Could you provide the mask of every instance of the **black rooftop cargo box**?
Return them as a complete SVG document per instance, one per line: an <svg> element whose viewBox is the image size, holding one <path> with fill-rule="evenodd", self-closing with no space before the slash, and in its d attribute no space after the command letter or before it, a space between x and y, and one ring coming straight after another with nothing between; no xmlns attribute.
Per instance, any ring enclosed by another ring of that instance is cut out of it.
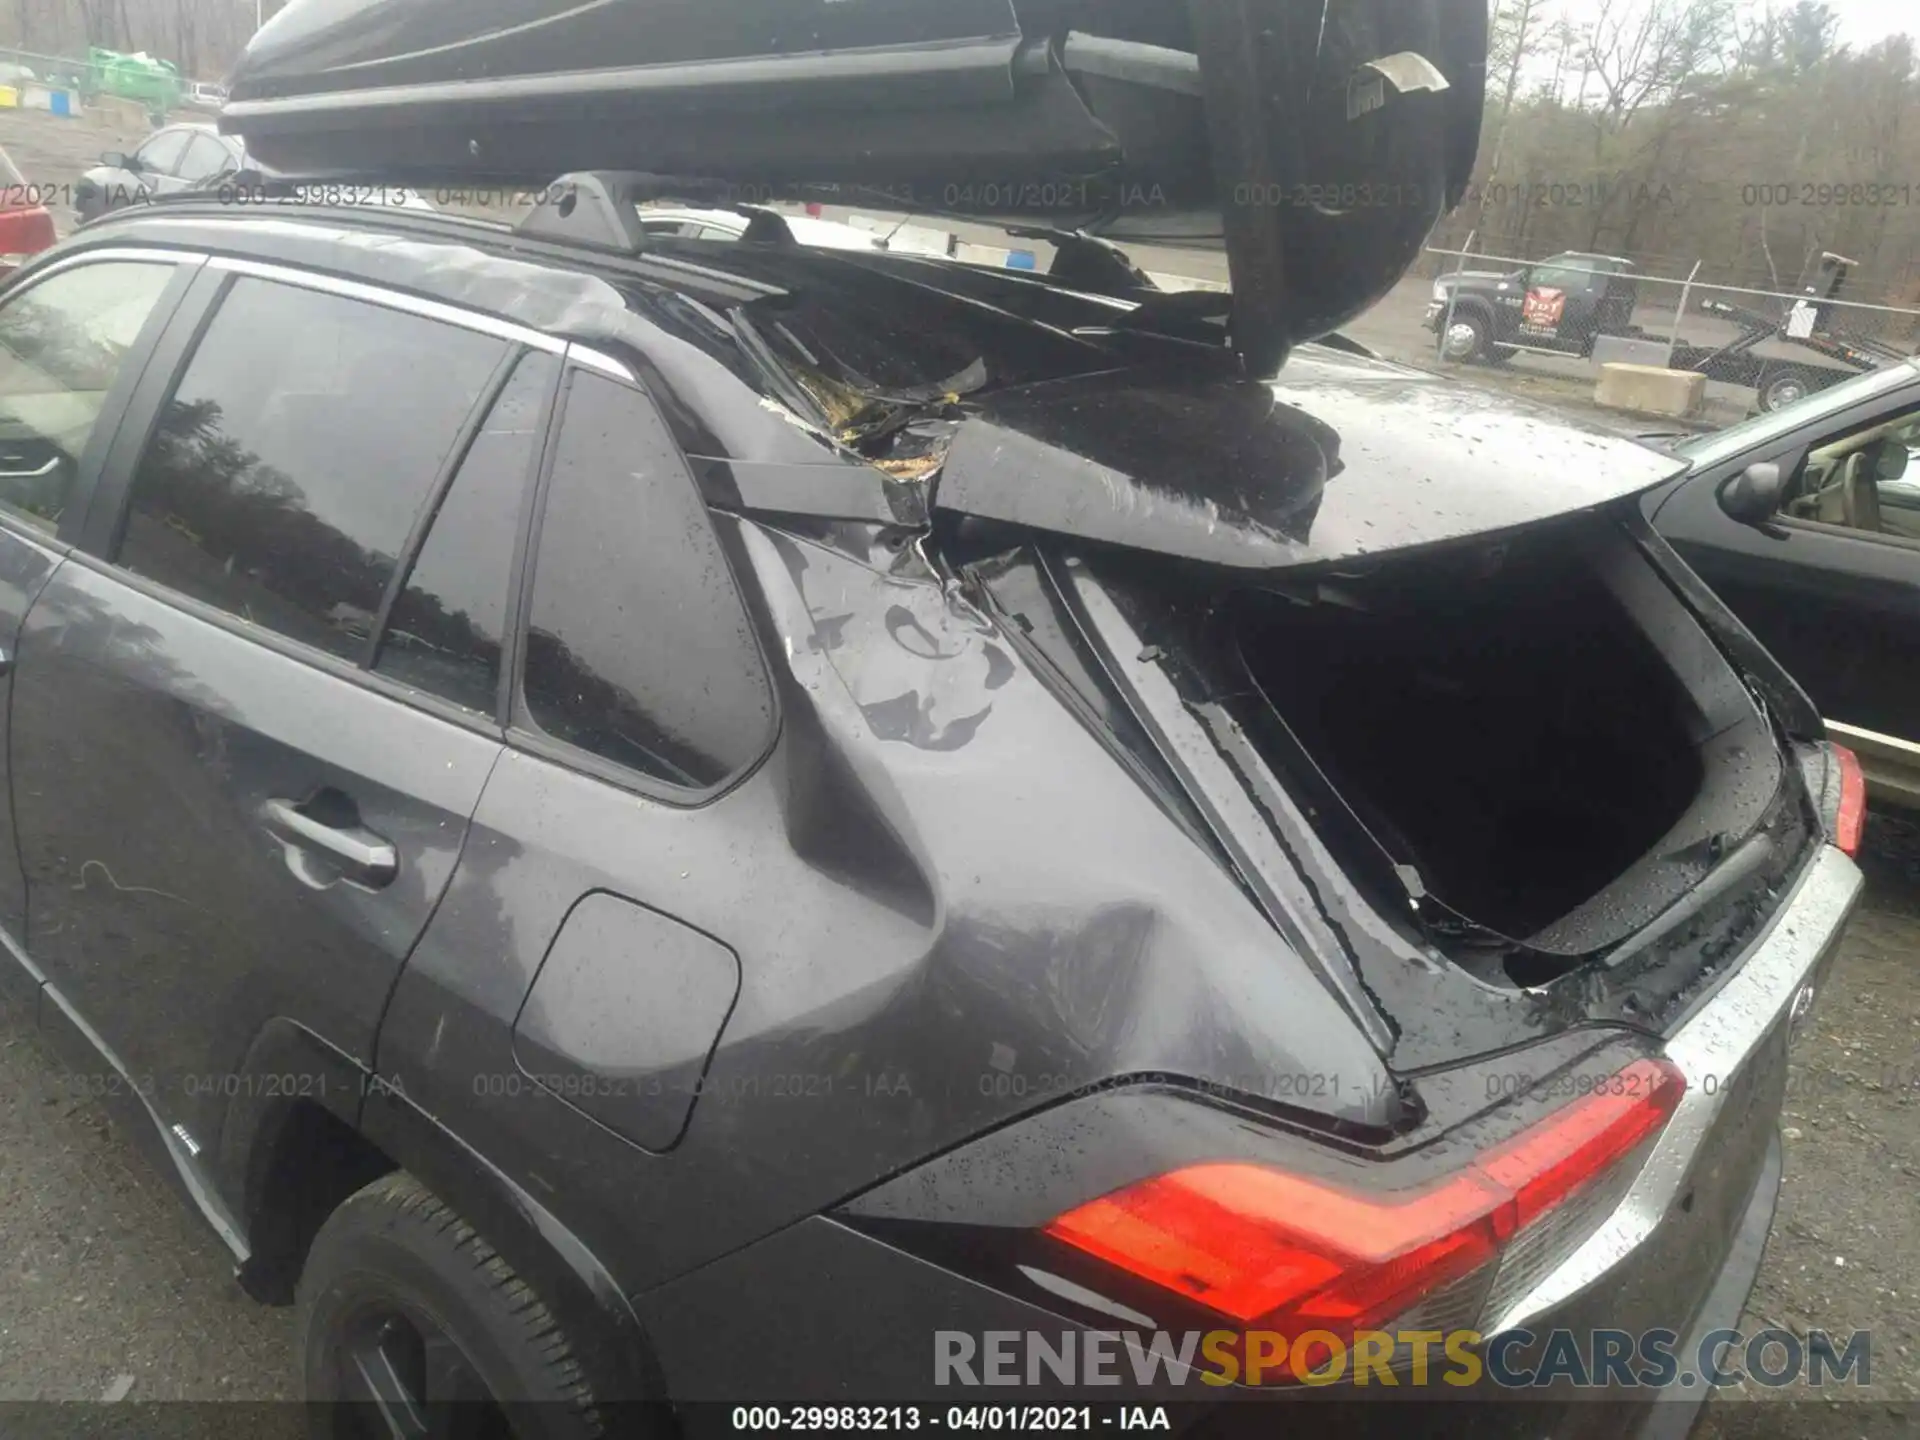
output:
<svg viewBox="0 0 1920 1440"><path fill-rule="evenodd" d="M1276 367L1294 342L1330 331L1385 293L1413 261L1434 220L1461 197L1477 148L1485 86L1486 0L294 0L258 33L233 78L221 128L244 136L254 163L284 174L397 183L543 185L569 171L608 170L729 184L743 200L837 194L899 210L1079 229L1115 240L1226 249L1233 282L1232 340L1258 374Z"/></svg>

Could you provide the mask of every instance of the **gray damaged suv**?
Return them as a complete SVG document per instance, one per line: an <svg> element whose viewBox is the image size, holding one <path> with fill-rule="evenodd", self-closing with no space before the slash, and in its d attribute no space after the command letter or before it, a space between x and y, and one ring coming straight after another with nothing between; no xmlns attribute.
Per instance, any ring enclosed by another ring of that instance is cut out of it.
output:
<svg viewBox="0 0 1920 1440"><path fill-rule="evenodd" d="M134 1123L264 1301L297 1305L304 1384L321 1435L582 1437L684 1428L964 1428L1008 1422L990 1403L1064 1397L1066 1425L1120 1394L1071 1364L1005 1389L989 1336L1093 1353L1109 1333L1259 1346L1430 1332L1517 1365L1546 1331L1666 1333L1676 1350L1739 1316L1776 1199L1786 1052L1859 891L1860 775L1799 690L1641 519L1638 498L1684 462L1377 359L1326 335L1395 282L1471 168L1485 72L1481 0L915 0L829 5L295 0L255 38L221 125L317 204L274 205L265 179L91 223L0 291L0 619L9 827L0 827L4 991ZM647 236L634 202L733 203L726 187L771 180L914 194L1049 236L1044 275L879 251L811 250L764 204L734 240ZM1315 1432L1579 1438L1683 1430L1700 1395L1666 1372L1608 1406L1530 1389L1534 1404L1321 1408ZM1256 1387L1151 1372L1140 1388L1196 1424L1235 1425L1307 1393L1291 1354ZM546 185L518 229L355 201L354 185L430 185ZM1232 295L1164 295L1106 241L1176 239L1224 249Z"/></svg>
<svg viewBox="0 0 1920 1440"><path fill-rule="evenodd" d="M904 1400L930 1392L936 1332L1258 1328L1710 1327L1738 1314L1774 1204L1786 1047L1857 896L1858 780L1798 690L1638 517L1636 495L1673 473L1672 459L1335 346L1305 346L1276 381L1251 382L1186 339L1114 324L1128 304L1033 276L889 254L672 238L623 256L429 214L356 208L265 215L201 201L161 205L87 226L0 294L0 598L12 815L0 877L8 996L121 1100L262 1300L298 1303L308 1394L370 1403L398 1435L444 1400L497 1404L517 1435L604 1434L623 1400Z"/></svg>

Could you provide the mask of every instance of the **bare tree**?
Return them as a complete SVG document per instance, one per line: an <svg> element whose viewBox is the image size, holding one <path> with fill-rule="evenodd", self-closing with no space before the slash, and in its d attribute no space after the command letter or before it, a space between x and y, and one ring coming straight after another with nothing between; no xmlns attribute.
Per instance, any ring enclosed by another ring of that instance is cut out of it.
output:
<svg viewBox="0 0 1920 1440"><path fill-rule="evenodd" d="M1663 104L1682 94L1699 91L1725 72L1734 11L1730 0L1601 0L1586 49L1601 92L1596 121L1600 130L1625 130L1646 106Z"/></svg>
<svg viewBox="0 0 1920 1440"><path fill-rule="evenodd" d="M117 23L120 8L119 0L76 0L84 33L84 45L112 47L120 43L120 33Z"/></svg>
<svg viewBox="0 0 1920 1440"><path fill-rule="evenodd" d="M1527 26L1537 38L1538 61L1521 64L1510 97L1503 82L1513 74L1511 48L1498 49L1480 165L1481 202L1444 222L1437 244L1456 246L1472 228L1492 252L1533 258L1562 249L1602 249L1638 258L1650 274L1682 275L1703 260L1702 278L1746 285L1794 285L1797 256L1837 248L1861 262L1849 289L1859 299L1910 297L1920 273L1920 206L1911 187L1920 170L1920 66L1912 41L1899 40L1859 53L1840 44L1827 7L1776 0L1599 0L1590 7L1537 7ZM1495 35L1511 46L1522 0L1503 0ZM1485 182L1497 173L1505 183L1490 205Z"/></svg>
<svg viewBox="0 0 1920 1440"><path fill-rule="evenodd" d="M1542 29L1544 0L1494 0L1490 31L1489 75L1504 75L1493 132L1492 154L1489 178L1500 176L1507 135L1523 66L1537 47ZM1490 187L1482 186L1477 227L1483 224L1491 194Z"/></svg>

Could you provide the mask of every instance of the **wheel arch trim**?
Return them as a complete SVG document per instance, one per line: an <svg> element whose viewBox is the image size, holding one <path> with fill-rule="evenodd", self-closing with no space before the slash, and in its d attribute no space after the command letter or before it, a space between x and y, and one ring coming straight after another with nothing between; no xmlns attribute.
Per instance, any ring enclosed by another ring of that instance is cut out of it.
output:
<svg viewBox="0 0 1920 1440"><path fill-rule="evenodd" d="M565 1328L592 1381L598 1402L660 1400L664 1393L655 1352L633 1305L598 1256L563 1222L515 1180L396 1089L372 1079L361 1112L360 1133L462 1216L535 1291Z"/></svg>

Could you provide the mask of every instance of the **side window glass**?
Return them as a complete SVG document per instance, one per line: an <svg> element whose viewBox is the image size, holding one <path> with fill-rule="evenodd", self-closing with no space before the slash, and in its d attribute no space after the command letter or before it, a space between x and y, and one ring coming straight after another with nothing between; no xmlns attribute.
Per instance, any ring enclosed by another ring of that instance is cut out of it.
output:
<svg viewBox="0 0 1920 1440"><path fill-rule="evenodd" d="M1534 270L1531 283L1535 286L1574 290L1586 288L1594 282L1595 276L1591 270L1566 266L1543 266Z"/></svg>
<svg viewBox="0 0 1920 1440"><path fill-rule="evenodd" d="M166 263L102 262L64 271L12 296L0 309L0 507L46 530L57 529L69 499L79 462L125 360L173 276L175 267Z"/></svg>
<svg viewBox="0 0 1920 1440"><path fill-rule="evenodd" d="M1882 532L1920 541L1920 418L1910 418L1890 434L1878 464L1879 476L1877 486Z"/></svg>
<svg viewBox="0 0 1920 1440"><path fill-rule="evenodd" d="M185 129L162 130L148 139L136 152L144 171L173 175L178 173L190 135Z"/></svg>
<svg viewBox="0 0 1920 1440"><path fill-rule="evenodd" d="M1915 449L1920 448L1920 419L1910 415L1883 418L1865 427L1811 449L1784 510L1790 516L1877 534L1920 540L1920 489L1916 489Z"/></svg>
<svg viewBox="0 0 1920 1440"><path fill-rule="evenodd" d="M382 673L484 715L495 711L513 557L525 489L539 442L542 410L560 362L552 356L535 353L524 356L467 453L429 531L411 575L396 602L384 639L377 668Z"/></svg>
<svg viewBox="0 0 1920 1440"><path fill-rule="evenodd" d="M119 562L129 570L258 625L345 658L364 659L375 617L415 519L468 416L506 350L505 341L361 301L244 277L229 292L177 384L134 475Z"/></svg>
<svg viewBox="0 0 1920 1440"><path fill-rule="evenodd" d="M689 788L708 788L753 761L765 745L772 713L769 685L739 596L705 508L671 436L650 401L633 390L595 373L572 374L539 533L524 673L525 704L534 724L555 738L640 773Z"/></svg>
<svg viewBox="0 0 1920 1440"><path fill-rule="evenodd" d="M200 181L213 178L230 164L230 156L225 146L212 136L204 133L194 133L191 139L179 171L181 177L191 181Z"/></svg>

